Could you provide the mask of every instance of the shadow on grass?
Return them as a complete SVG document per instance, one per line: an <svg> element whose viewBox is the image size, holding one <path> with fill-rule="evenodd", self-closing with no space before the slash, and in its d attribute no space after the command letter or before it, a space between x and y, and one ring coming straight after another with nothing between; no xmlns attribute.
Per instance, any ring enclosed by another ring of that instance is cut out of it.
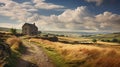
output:
<svg viewBox="0 0 120 67"><path fill-rule="evenodd" d="M13 65L6 64L4 67L40 67L35 64L28 61L26 61L22 59L17 59L17 62L11 62Z"/></svg>
<svg viewBox="0 0 120 67"><path fill-rule="evenodd" d="M17 51L21 54L26 54L26 55L31 53L31 52L27 50L30 48L26 47L22 42L21 45L20 45L18 50Z"/></svg>
<svg viewBox="0 0 120 67"><path fill-rule="evenodd" d="M28 61L24 60L20 58L22 54L27 55L28 55L32 52L28 51L28 48L23 45L21 45L19 50L17 51L12 51L10 57L7 58L7 62L9 62L3 67L39 67L37 65Z"/></svg>

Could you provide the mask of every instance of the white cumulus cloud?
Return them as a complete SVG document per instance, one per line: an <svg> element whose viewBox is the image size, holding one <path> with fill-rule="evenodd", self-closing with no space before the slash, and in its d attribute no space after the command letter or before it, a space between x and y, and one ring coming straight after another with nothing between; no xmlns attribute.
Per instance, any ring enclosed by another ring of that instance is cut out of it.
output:
<svg viewBox="0 0 120 67"><path fill-rule="evenodd" d="M39 28L44 27L41 29L45 28L43 29L49 29L58 30L62 29L73 30L86 30L101 31L119 31L120 27L120 15L111 13L112 12L107 12L107 11L103 13L96 15L91 14L87 9L88 8L84 6L80 6L82 7L79 7L73 10L69 9L63 12L62 14L58 15L44 16L40 15L39 17L39 15L33 16L32 20L36 20L35 22L37 23L38 27L41 27Z"/></svg>
<svg viewBox="0 0 120 67"><path fill-rule="evenodd" d="M35 7L41 9L53 9L64 8L64 6L58 5L56 5L52 3L48 3L44 2L46 0L32 0L33 2L34 4L35 2Z"/></svg>
<svg viewBox="0 0 120 67"><path fill-rule="evenodd" d="M44 30L83 30L90 31L88 30L99 31L103 30L114 31L119 31L120 27L120 15L111 13L106 11L100 14L96 15L95 15L90 12L89 11L86 6L82 6L78 7L75 9L68 9L64 10L64 12L59 15L53 15L47 16L41 15L36 12L35 14L34 11L38 11L38 9L49 9L63 8L63 6L57 5L50 3L46 3L45 0L31 0L34 2L32 3L30 2L18 3L11 0L0 0L0 3L4 3L5 4L4 6L0 6L0 15L6 16L11 18L12 19L18 20L20 22L28 22L33 23L35 22L37 26L38 26L41 31L41 29ZM10 23L1 23L2 26L6 26L8 25L9 27L13 25ZM20 26L15 26L18 28L22 28L20 27L23 23L20 23ZM97 0L90 0L93 1L97 2ZM39 5L39 8L37 8L36 4L37 5Z"/></svg>
<svg viewBox="0 0 120 67"><path fill-rule="evenodd" d="M91 2L95 2L97 4L95 5L99 5L102 4L103 0L86 0L84 1Z"/></svg>

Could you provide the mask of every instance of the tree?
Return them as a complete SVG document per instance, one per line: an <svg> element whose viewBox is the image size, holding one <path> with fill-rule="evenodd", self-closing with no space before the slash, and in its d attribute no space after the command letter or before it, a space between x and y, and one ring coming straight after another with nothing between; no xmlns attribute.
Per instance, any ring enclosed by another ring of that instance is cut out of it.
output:
<svg viewBox="0 0 120 67"><path fill-rule="evenodd" d="M16 35L17 31L16 33L16 29L12 28L11 27L10 32L14 35Z"/></svg>
<svg viewBox="0 0 120 67"><path fill-rule="evenodd" d="M95 39L93 39L92 42L96 43L98 41Z"/></svg>
<svg viewBox="0 0 120 67"><path fill-rule="evenodd" d="M118 39L114 39L116 38L112 39L112 42L118 42Z"/></svg>

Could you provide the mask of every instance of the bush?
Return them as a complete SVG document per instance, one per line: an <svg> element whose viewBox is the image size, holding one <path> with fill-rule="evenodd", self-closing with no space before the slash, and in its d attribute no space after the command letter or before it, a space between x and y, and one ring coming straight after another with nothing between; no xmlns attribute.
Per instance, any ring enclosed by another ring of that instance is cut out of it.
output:
<svg viewBox="0 0 120 67"><path fill-rule="evenodd" d="M118 39L114 39L116 38L112 39L112 42L118 42Z"/></svg>
<svg viewBox="0 0 120 67"><path fill-rule="evenodd" d="M105 42L105 40L103 38L101 41Z"/></svg>
<svg viewBox="0 0 120 67"><path fill-rule="evenodd" d="M95 39L93 39L92 42L96 43L98 41Z"/></svg>
<svg viewBox="0 0 120 67"><path fill-rule="evenodd" d="M12 28L11 27L10 32L14 35L16 35L17 31L16 33L16 29Z"/></svg>
<svg viewBox="0 0 120 67"><path fill-rule="evenodd" d="M106 42L112 42L110 40L106 40Z"/></svg>
<svg viewBox="0 0 120 67"><path fill-rule="evenodd" d="M112 42L109 40L103 40L105 39L101 40L101 41L106 42Z"/></svg>
<svg viewBox="0 0 120 67"><path fill-rule="evenodd" d="M57 40L59 39L55 36L53 37L49 37L49 40L55 42L59 41Z"/></svg>

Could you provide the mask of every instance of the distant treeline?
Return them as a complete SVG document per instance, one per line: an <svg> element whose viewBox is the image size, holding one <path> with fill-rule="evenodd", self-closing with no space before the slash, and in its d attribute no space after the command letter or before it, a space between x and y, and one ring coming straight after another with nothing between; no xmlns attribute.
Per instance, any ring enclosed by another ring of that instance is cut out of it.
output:
<svg viewBox="0 0 120 67"><path fill-rule="evenodd" d="M106 42L116 42L120 43L120 40L115 38L111 39L113 40L106 39L102 39L101 41Z"/></svg>

